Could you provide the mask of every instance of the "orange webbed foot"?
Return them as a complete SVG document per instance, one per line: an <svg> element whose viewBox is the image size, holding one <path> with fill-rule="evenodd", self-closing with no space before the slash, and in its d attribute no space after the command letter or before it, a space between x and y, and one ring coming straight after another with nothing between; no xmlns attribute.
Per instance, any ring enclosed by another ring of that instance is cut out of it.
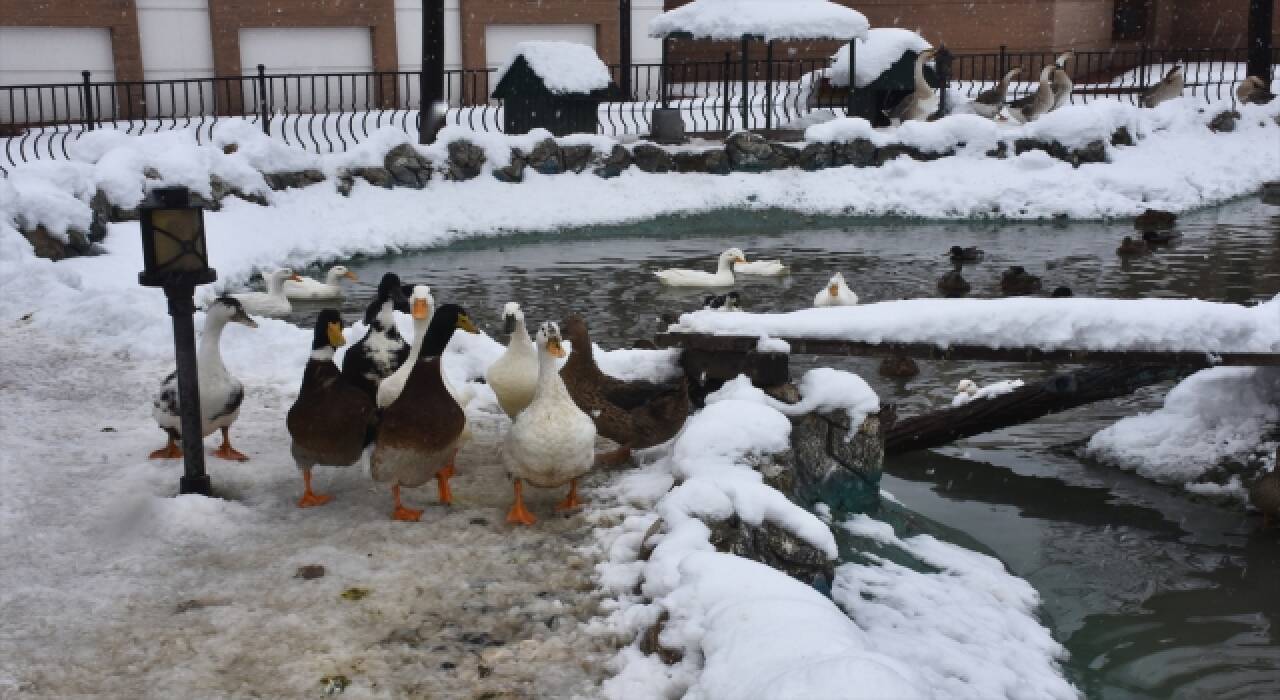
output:
<svg viewBox="0 0 1280 700"><path fill-rule="evenodd" d="M225 460L242 462L250 460L248 456L234 449L229 444L224 444L212 452L212 455Z"/></svg>
<svg viewBox="0 0 1280 700"><path fill-rule="evenodd" d="M570 481L570 489L564 500L555 506L555 510L559 512L574 509L582 505L582 501L578 497L576 479Z"/></svg>
<svg viewBox="0 0 1280 700"><path fill-rule="evenodd" d="M506 521L511 524L518 524L528 526L534 525L537 521L536 517L531 514L524 506L522 496L522 483L518 478L514 482L514 488L515 496L513 504L507 515Z"/></svg>
<svg viewBox="0 0 1280 700"><path fill-rule="evenodd" d="M402 506L398 506L393 510L392 519L403 522L419 522L424 511L412 509Z"/></svg>
<svg viewBox="0 0 1280 700"><path fill-rule="evenodd" d="M300 499L296 505L300 508L305 508L325 505L334 499L331 495L322 494L318 494L308 491Z"/></svg>
<svg viewBox="0 0 1280 700"><path fill-rule="evenodd" d="M436 477L438 489L439 500L444 505L452 505L453 499L448 479L450 477L442 470Z"/></svg>
<svg viewBox="0 0 1280 700"><path fill-rule="evenodd" d="M149 454L149 459L175 459L182 458L183 454L182 450L173 440L169 440L165 447L154 451Z"/></svg>

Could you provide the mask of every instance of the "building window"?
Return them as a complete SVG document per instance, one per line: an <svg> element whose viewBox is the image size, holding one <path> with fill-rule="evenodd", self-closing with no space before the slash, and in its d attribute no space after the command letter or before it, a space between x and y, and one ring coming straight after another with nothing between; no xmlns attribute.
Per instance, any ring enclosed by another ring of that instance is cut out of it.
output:
<svg viewBox="0 0 1280 700"><path fill-rule="evenodd" d="M1148 31L1151 14L1151 0L1115 0L1113 19L1113 38L1119 40L1138 40L1147 38Z"/></svg>

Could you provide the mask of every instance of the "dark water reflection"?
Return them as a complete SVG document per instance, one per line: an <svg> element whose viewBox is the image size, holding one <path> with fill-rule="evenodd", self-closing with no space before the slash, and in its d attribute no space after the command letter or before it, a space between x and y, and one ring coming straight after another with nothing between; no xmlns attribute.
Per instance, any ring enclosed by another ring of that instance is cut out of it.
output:
<svg viewBox="0 0 1280 700"><path fill-rule="evenodd" d="M1233 510L1198 502L1133 475L1082 461L1055 447L1080 440L1119 417L1158 406L1166 387L1155 387L1123 399L1105 402L933 451L897 457L888 463L884 486L913 510L966 533L989 547L1043 594L1046 619L1071 652L1070 672L1089 696L1105 698L1280 697L1280 535L1253 533L1256 522ZM751 310L768 311L807 307L831 273L839 269L864 301L936 295L935 282L950 266L944 253L951 245L980 246L987 260L964 270L976 296L996 296L1000 272L1014 263L1043 276L1046 290L1064 284L1080 296L1197 298L1252 303L1280 293L1280 210L1242 201L1182 217L1182 242L1150 256L1123 262L1114 253L1120 237L1131 232L1128 222L1068 224L954 223L813 219L782 213L724 213L614 228L463 242L435 250L347 263L361 278L343 309L349 321L359 316L382 272L393 269L407 281L430 283L438 300L459 302L496 335L503 303L520 300L530 320L559 319L570 309L586 313L597 343L623 347L658 330L660 313L698 308L705 291L662 289L650 272L668 266L710 268L718 251L734 244L756 258L780 257L793 266L793 275L780 279L748 278L738 286ZM797 372L820 363L858 371L906 416L948 404L958 380L1038 379L1060 368L1005 364L923 363L921 375L908 381L881 379L874 361L798 357ZM299 307L293 320L308 324L316 309Z"/></svg>

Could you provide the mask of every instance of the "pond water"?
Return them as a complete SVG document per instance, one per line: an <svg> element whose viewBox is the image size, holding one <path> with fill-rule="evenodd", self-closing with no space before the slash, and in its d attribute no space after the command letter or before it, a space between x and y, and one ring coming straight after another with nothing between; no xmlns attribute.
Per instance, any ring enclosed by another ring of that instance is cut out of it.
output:
<svg viewBox="0 0 1280 700"><path fill-rule="evenodd" d="M930 451L891 458L883 485L911 509L982 542L1043 594L1045 620L1070 651L1069 673L1091 698L1280 697L1280 534L1254 532L1258 522L1235 510L1199 502L1139 477L1075 458L1069 447L1119 417L1158 407L1167 385ZM727 212L620 227L469 241L430 251L347 262L360 277L343 308L348 321L359 317L383 271L394 270L406 281L430 284L438 301L460 303L496 337L503 303L520 300L530 321L558 320L571 310L586 314L597 342L608 347L630 346L633 340L653 338L663 312L697 309L705 291L662 289L650 272L666 266L710 268L720 250L734 244L755 258L782 258L794 272L782 279L747 278L737 285L749 310L770 311L807 307L833 271L840 270L864 302L936 295L936 280L951 267L945 252L953 245L982 247L987 259L964 269L976 296L997 296L1000 271L1016 263L1043 277L1046 290L1065 284L1081 297L1189 297L1252 303L1280 293L1280 211L1247 199L1182 217L1179 244L1149 256L1123 262L1113 251L1131 223L947 223L806 217L779 212ZM980 381L1042 377L1062 368L1010 364L922 363L922 374L908 381L879 378L874 360L796 357L795 376L818 363L856 370L905 416L945 406L961 377ZM299 307L293 320L308 324L316 309Z"/></svg>

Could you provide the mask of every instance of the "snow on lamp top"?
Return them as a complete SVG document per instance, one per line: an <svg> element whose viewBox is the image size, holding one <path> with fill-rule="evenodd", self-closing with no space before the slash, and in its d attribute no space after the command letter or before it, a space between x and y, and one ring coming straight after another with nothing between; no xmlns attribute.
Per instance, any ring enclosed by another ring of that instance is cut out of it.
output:
<svg viewBox="0 0 1280 700"><path fill-rule="evenodd" d="M608 69L591 47L580 43L557 41L525 41L516 45L511 56L498 73L494 84L500 83L517 59L523 57L530 68L542 81L548 90L557 94L582 94L609 87L611 80Z"/></svg>
<svg viewBox="0 0 1280 700"><path fill-rule="evenodd" d="M908 51L919 53L933 47L915 31L897 28L876 28L869 30L857 44L856 67L856 87L864 87L873 82L889 69ZM826 74L832 86L848 87L849 75L849 47L846 43L832 58L832 64Z"/></svg>
<svg viewBox="0 0 1280 700"><path fill-rule="evenodd" d="M803 39L850 39L864 36L870 27L867 19L858 11L824 0L696 0L688 4L660 14L649 22L649 35L655 37L683 34L699 39L736 40L744 36L761 37L766 40Z"/></svg>

